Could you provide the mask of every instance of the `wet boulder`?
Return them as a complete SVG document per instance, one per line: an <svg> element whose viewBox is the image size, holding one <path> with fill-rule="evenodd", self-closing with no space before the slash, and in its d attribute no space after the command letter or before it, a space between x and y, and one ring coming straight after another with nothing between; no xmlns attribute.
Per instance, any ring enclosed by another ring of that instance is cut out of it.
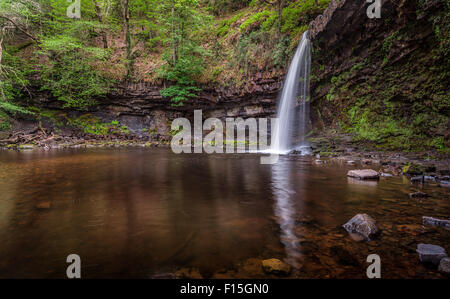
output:
<svg viewBox="0 0 450 299"><path fill-rule="evenodd" d="M445 220L433 218L433 217L424 216L422 217L423 221L423 224L426 225L442 227L450 228L450 220Z"/></svg>
<svg viewBox="0 0 450 299"><path fill-rule="evenodd" d="M361 180L374 179L379 179L379 174L377 171L370 169L361 169L357 170L350 170L347 174L348 177L351 177L356 178Z"/></svg>
<svg viewBox="0 0 450 299"><path fill-rule="evenodd" d="M380 172L380 176L383 177L392 177L393 175L392 174Z"/></svg>
<svg viewBox="0 0 450 299"><path fill-rule="evenodd" d="M44 201L46 202L41 202L36 204L35 207L36 209L41 210L47 210L51 208L51 202L49 201Z"/></svg>
<svg viewBox="0 0 450 299"><path fill-rule="evenodd" d="M379 231L377 225L376 227L376 222L373 218L366 214L357 214L351 219L346 223L342 226L350 233L355 233L360 235L365 238L364 239L368 240L375 235Z"/></svg>
<svg viewBox="0 0 450 299"><path fill-rule="evenodd" d="M414 176L416 177L411 177L410 181L412 182L410 183L424 183L424 176Z"/></svg>
<svg viewBox="0 0 450 299"><path fill-rule="evenodd" d="M450 187L450 181L441 180L439 183L440 186L446 187Z"/></svg>
<svg viewBox="0 0 450 299"><path fill-rule="evenodd" d="M412 198L423 198L428 197L428 194L427 194L423 192L417 191L419 192L414 192L409 194L409 197Z"/></svg>
<svg viewBox="0 0 450 299"><path fill-rule="evenodd" d="M273 258L271 259L263 260L262 262L262 266L264 271L269 274L273 274L282 276L287 275L291 272L291 267L287 264L278 259Z"/></svg>
<svg viewBox="0 0 450 299"><path fill-rule="evenodd" d="M438 270L443 273L450 274L450 258L446 257L441 259L439 265Z"/></svg>
<svg viewBox="0 0 450 299"><path fill-rule="evenodd" d="M447 256L445 249L439 246L431 244L425 244L422 243L418 244L416 252L419 254L419 258L422 263L428 263L432 264L436 266L439 265L440 261Z"/></svg>

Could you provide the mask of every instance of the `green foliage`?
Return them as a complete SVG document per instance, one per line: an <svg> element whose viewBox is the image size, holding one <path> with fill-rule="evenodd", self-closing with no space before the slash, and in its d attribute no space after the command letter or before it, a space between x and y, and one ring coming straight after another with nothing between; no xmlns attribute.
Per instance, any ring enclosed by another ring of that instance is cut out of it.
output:
<svg viewBox="0 0 450 299"><path fill-rule="evenodd" d="M9 116L5 113L1 111L0 112L0 131L5 131L9 130L11 126Z"/></svg>
<svg viewBox="0 0 450 299"><path fill-rule="evenodd" d="M82 130L87 134L97 135L118 134L129 134L130 132L127 126L121 125L118 120L114 120L110 123L106 123L102 122L97 118L90 114L85 114L79 117L67 119L67 125L78 128Z"/></svg>
<svg viewBox="0 0 450 299"><path fill-rule="evenodd" d="M300 31L298 28L307 25L318 14L322 13L326 8L331 0L318 0L318 6L315 4L316 0L305 0L303 1L296 1L292 2L289 6L283 9L282 14L282 32L291 33L294 35Z"/></svg>
<svg viewBox="0 0 450 299"><path fill-rule="evenodd" d="M184 101L196 96L196 92L201 90L195 86L195 79L202 74L204 67L204 58L210 54L200 44L196 32L203 25L209 22L209 18L198 8L199 4L197 0L175 0L170 3L161 5L161 12L167 16L162 20L164 25L163 30L167 32L168 37L165 41L166 44L171 46L162 54L166 64L158 70L161 77L174 83L171 86L160 91L162 96L170 98L173 106L182 106Z"/></svg>
<svg viewBox="0 0 450 299"><path fill-rule="evenodd" d="M284 36L275 44L273 51L273 63L275 67L281 68L285 67L285 66L289 59L290 51L290 40L288 37Z"/></svg>
<svg viewBox="0 0 450 299"><path fill-rule="evenodd" d="M41 72L43 84L42 90L48 90L59 100L64 102L64 107L73 108L82 110L89 106L95 105L95 98L105 96L109 90L112 82L93 67L93 64L99 61L105 61L107 54L105 50L95 47L87 47L78 38L68 35L58 35L43 38L41 44L42 49L41 54L47 58L47 63L42 66Z"/></svg>
<svg viewBox="0 0 450 299"><path fill-rule="evenodd" d="M248 28L255 24L261 24L261 22L267 19L272 13L269 11L262 11L250 16L247 20L242 23L240 27L241 30L244 31Z"/></svg>
<svg viewBox="0 0 450 299"><path fill-rule="evenodd" d="M214 0L216 1L203 0L202 3L203 5L207 5L207 9L212 13L217 16L232 12L248 6L251 1L249 0Z"/></svg>

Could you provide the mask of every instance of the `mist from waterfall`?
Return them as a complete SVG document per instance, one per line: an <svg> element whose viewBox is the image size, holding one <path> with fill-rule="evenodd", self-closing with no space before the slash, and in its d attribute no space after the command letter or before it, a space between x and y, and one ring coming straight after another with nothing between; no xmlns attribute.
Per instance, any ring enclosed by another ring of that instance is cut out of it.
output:
<svg viewBox="0 0 450 299"><path fill-rule="evenodd" d="M311 48L308 30L303 35L290 66L288 71L280 97L277 112L278 121L272 131L272 136L271 151L278 153L285 154L306 145L306 140L305 136L309 127L310 122L309 117L310 89L309 90L311 61Z"/></svg>

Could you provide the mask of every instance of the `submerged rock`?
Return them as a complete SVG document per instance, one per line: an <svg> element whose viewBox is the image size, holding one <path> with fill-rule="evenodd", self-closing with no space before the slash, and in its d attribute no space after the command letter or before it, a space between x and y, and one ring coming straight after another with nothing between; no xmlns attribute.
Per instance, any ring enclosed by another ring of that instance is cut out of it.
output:
<svg viewBox="0 0 450 299"><path fill-rule="evenodd" d="M428 194L418 191L419 192L414 192L409 194L409 197L412 198L421 198L428 197Z"/></svg>
<svg viewBox="0 0 450 299"><path fill-rule="evenodd" d="M423 177L425 181L430 181L434 182L436 181L436 177L430 175L426 175Z"/></svg>
<svg viewBox="0 0 450 299"><path fill-rule="evenodd" d="M411 180L410 178L411 183L423 183L424 181L424 177L422 176L414 176L416 177L411 177Z"/></svg>
<svg viewBox="0 0 450 299"><path fill-rule="evenodd" d="M47 210L51 208L51 202L49 201L47 202L42 202L35 205L35 208L39 210Z"/></svg>
<svg viewBox="0 0 450 299"><path fill-rule="evenodd" d="M450 274L450 258L446 257L444 258L442 258L439 264L438 270L443 273Z"/></svg>
<svg viewBox="0 0 450 299"><path fill-rule="evenodd" d="M373 236L379 231L377 225L376 227L376 222L373 218L366 214L358 214L342 226L350 233L356 233L362 236L367 240L368 240Z"/></svg>
<svg viewBox="0 0 450 299"><path fill-rule="evenodd" d="M178 278L185 279L202 279L203 277L197 268L183 268L175 272L175 276Z"/></svg>
<svg viewBox="0 0 450 299"><path fill-rule="evenodd" d="M347 174L347 176L363 180L368 179L379 179L379 175L377 171L370 169L362 169L358 170L350 170Z"/></svg>
<svg viewBox="0 0 450 299"><path fill-rule="evenodd" d="M364 159L360 162L363 164L368 165L372 164L372 160L368 159Z"/></svg>
<svg viewBox="0 0 450 299"><path fill-rule="evenodd" d="M433 218L434 217L423 216L422 219L423 219L423 223L424 225L437 226L450 228L450 220L444 220Z"/></svg>
<svg viewBox="0 0 450 299"><path fill-rule="evenodd" d="M419 254L419 258L422 263L429 263L433 264L437 266L443 258L447 257L447 255L445 249L439 246L431 244L425 244L422 243L418 244L416 252Z"/></svg>
<svg viewBox="0 0 450 299"><path fill-rule="evenodd" d="M330 248L331 253L338 261L340 263L344 265L347 265L360 266L360 264L357 258L342 246L334 246Z"/></svg>
<svg viewBox="0 0 450 299"><path fill-rule="evenodd" d="M439 182L440 186L446 187L450 187L450 181L446 181L442 180Z"/></svg>
<svg viewBox="0 0 450 299"><path fill-rule="evenodd" d="M291 268L292 267L278 259L273 258L271 259L263 260L262 262L262 266L264 271L269 274L282 275L287 275L291 272Z"/></svg>

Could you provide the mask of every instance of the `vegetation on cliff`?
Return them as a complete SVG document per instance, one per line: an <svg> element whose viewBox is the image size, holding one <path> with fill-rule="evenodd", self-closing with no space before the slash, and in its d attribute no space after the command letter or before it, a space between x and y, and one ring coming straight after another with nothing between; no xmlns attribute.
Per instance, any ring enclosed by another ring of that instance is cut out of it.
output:
<svg viewBox="0 0 450 299"><path fill-rule="evenodd" d="M328 7L330 0L211 0L80 0L81 18L68 18L68 9L77 3L64 0L0 0L0 130L10 130L10 118L25 114L34 114L37 119L46 118L41 109L34 109L36 93L43 93L58 100L62 109L84 111L96 106L98 100L111 94L119 82L150 82L161 87L160 94L171 102L167 106L181 106L198 95L201 85L215 85L244 90L255 76L282 78L286 67L303 33L311 22ZM357 22L347 22L336 19L328 39L324 48L322 40L313 41L312 101L315 127L332 128L344 133L350 133L359 141L369 142L381 149L417 150L434 149L448 153L449 100L448 95L449 2L445 0L408 0L401 6L391 3L383 4L383 19L368 21L364 8L348 18L360 15L364 22L372 22L375 35L365 34L369 27ZM85 131L105 132L102 124L95 130L88 122L78 126ZM347 1L341 1L339 5L345 6ZM363 36L359 42L353 39ZM416 47L410 45L419 40Z"/></svg>

